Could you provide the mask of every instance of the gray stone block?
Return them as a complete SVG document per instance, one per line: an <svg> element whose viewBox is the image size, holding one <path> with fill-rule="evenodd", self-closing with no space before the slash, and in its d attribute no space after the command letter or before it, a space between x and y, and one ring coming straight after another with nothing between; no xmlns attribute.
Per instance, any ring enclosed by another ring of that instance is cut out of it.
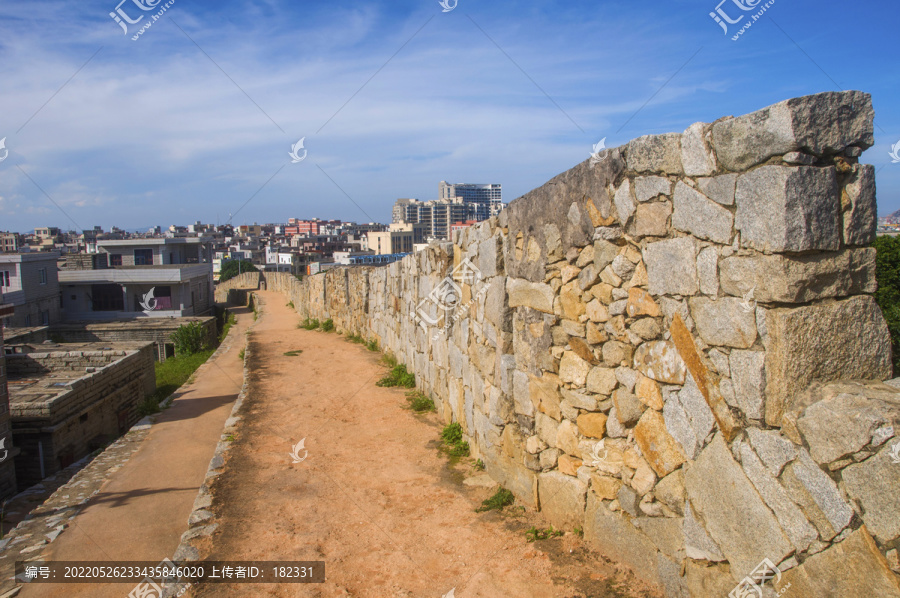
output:
<svg viewBox="0 0 900 598"><path fill-rule="evenodd" d="M874 165L854 165L851 177L844 189L842 196L843 218L843 237L845 245L858 246L869 245L875 238L877 223L877 215L875 173Z"/></svg>
<svg viewBox="0 0 900 598"><path fill-rule="evenodd" d="M766 503L771 508L783 530L798 552L804 552L818 537L816 530L808 521L806 517L800 509L789 497L787 492L764 465L747 443L741 443L739 448L741 464L744 471Z"/></svg>
<svg viewBox="0 0 900 598"><path fill-rule="evenodd" d="M880 543L885 544L894 540L900 536L900 467L891 457L891 452L895 444L900 441L886 443L877 454L862 462L848 466L842 472L844 486L849 497L859 503L862 508L862 519L868 529Z"/></svg>
<svg viewBox="0 0 900 598"><path fill-rule="evenodd" d="M720 283L723 291L731 296L747 297L748 302L804 303L820 299L872 293L876 291L875 266L875 248L856 248L827 253L795 256L777 255L734 256L722 259L719 263Z"/></svg>
<svg viewBox="0 0 900 598"><path fill-rule="evenodd" d="M635 195L638 202L645 202L660 195L671 196L672 188L672 184L670 180L664 177L654 176L646 176L644 177L637 177L634 182Z"/></svg>
<svg viewBox="0 0 900 598"><path fill-rule="evenodd" d="M582 482L575 477L568 476L558 471L552 471L538 475L538 494L541 511L548 521L555 527L559 529L571 529L582 524L584 520L587 485Z"/></svg>
<svg viewBox="0 0 900 598"><path fill-rule="evenodd" d="M796 425L809 448L810 454L814 461L824 465L851 456L866 447L883 429L893 427L889 412L882 408L880 402L870 399L862 394L840 394L825 398L809 406L797 420Z"/></svg>
<svg viewBox="0 0 900 598"><path fill-rule="evenodd" d="M798 457L799 453L798 447L775 431L767 431L749 427L747 431L750 443L757 454L773 476L779 476L787 463Z"/></svg>
<svg viewBox="0 0 900 598"><path fill-rule="evenodd" d="M717 160L710 143L711 139L711 126L701 122L692 124L682 135L681 142L681 157L684 173L688 176L709 176L717 171Z"/></svg>
<svg viewBox="0 0 900 598"><path fill-rule="evenodd" d="M685 466L685 486L688 497L698 516L705 524L705 528L732 566L732 572L737 582L766 558L778 563L795 550L777 521L739 465L733 458L721 435L719 433L702 452L697 460Z"/></svg>
<svg viewBox="0 0 900 598"><path fill-rule="evenodd" d="M697 184L699 189L702 194L719 204L729 206L734 204L737 179L738 175L733 173L713 177L697 178Z"/></svg>
<svg viewBox="0 0 900 598"><path fill-rule="evenodd" d="M663 295L667 294L691 296L699 292L699 280L696 268L696 259L698 251L697 243L691 236L649 243L643 251L643 258L647 269L649 284L649 292L654 295Z"/></svg>
<svg viewBox="0 0 900 598"><path fill-rule="evenodd" d="M714 300L704 297L696 297L689 300L691 314L699 335L704 342L713 346L725 346L737 348L748 348L753 345L757 337L755 315L753 311L746 309L745 305L740 299L729 297Z"/></svg>
<svg viewBox="0 0 900 598"><path fill-rule="evenodd" d="M684 517L682 521L685 551L687 557L694 559L715 562L721 562L726 560L719 547L710 537L702 523L698 520L690 503L686 501L684 507Z"/></svg>
<svg viewBox="0 0 900 598"><path fill-rule="evenodd" d="M734 221L732 214L729 210L712 201L696 190L679 181L675 186L674 201L674 211L672 217L672 225L675 229L692 234L697 237L723 244L729 244L731 240Z"/></svg>
<svg viewBox="0 0 900 598"><path fill-rule="evenodd" d="M799 458L787 465L782 474L781 478L793 501L800 505L806 516L815 526L823 540L829 541L849 525L854 512L843 498L834 481L820 469L804 450L800 450Z"/></svg>
<svg viewBox="0 0 900 598"><path fill-rule="evenodd" d="M874 144L873 126L874 114L870 95L857 91L828 92L787 100L755 112L736 118L719 121L713 125L712 136L719 164L731 171L740 171L761 163L772 157L803 149L817 155L828 153L837 154L852 144L866 149Z"/></svg>
<svg viewBox="0 0 900 598"><path fill-rule="evenodd" d="M890 335L880 309L871 296L858 296L843 301L793 308L766 309L765 318L767 334L766 349L766 423L780 427L783 414L790 401L816 379L826 381L841 379L887 379L892 371Z"/></svg>
<svg viewBox="0 0 900 598"><path fill-rule="evenodd" d="M668 133L660 135L649 135L636 138L628 143L625 150L626 156L626 162L628 170L641 173L657 173L678 175L683 173L681 158L681 135L677 133Z"/></svg>
<svg viewBox="0 0 900 598"><path fill-rule="evenodd" d="M760 420L764 418L765 410L765 353L761 351L755 351L733 350L730 355L730 366L735 400L738 406L749 419Z"/></svg>
<svg viewBox="0 0 900 598"><path fill-rule="evenodd" d="M840 205L835 168L763 166L739 177L736 190L735 226L741 233L741 246L768 252L796 252L810 250L838 250L840 243L839 213Z"/></svg>

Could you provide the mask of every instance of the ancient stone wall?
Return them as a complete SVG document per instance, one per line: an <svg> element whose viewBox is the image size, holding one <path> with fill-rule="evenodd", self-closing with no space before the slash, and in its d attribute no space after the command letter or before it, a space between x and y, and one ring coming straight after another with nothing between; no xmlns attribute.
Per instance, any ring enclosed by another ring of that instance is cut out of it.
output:
<svg viewBox="0 0 900 598"><path fill-rule="evenodd" d="M890 465L900 423L900 394L882 381L892 376L887 324L870 294L875 290L875 192L873 167L857 163L860 153L873 144L873 112L869 95L843 91L789 100L745 116L692 125L683 133L641 137L588 160L511 203L498 217L454 234L453 241L380 268L341 268L300 281L281 274L265 274L269 289L283 291L302 317L332 318L337 328L376 339L416 373L417 385L435 398L445 422L458 421L489 474L563 530L580 527L594 546L674 596L724 596L765 567L779 566L776 588L791 583L791 595L900 596L897 555L900 531L899 465Z"/></svg>
<svg viewBox="0 0 900 598"><path fill-rule="evenodd" d="M245 272L224 282L215 284L214 299L216 303L223 303L230 302L230 298L229 294L233 291L252 289L254 290L259 288L262 273L258 272ZM246 297L246 293L242 296Z"/></svg>

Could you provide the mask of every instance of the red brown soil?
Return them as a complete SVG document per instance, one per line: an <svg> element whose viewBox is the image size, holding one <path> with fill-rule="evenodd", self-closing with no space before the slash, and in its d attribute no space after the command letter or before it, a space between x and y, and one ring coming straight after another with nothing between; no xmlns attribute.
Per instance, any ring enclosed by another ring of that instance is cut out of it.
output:
<svg viewBox="0 0 900 598"><path fill-rule="evenodd" d="M463 478L480 475L469 458L453 464L440 449L439 435L444 423L436 414L419 415L405 408L405 391L375 386L386 370L379 356L335 333L297 329L299 318L276 292L262 292L264 310L249 339L252 387L224 471L212 487L218 531L201 546L202 557L211 560L325 560L325 584L209 584L192 587L189 594L199 597L273 596L442 597L455 588L455 598L508 596L525 597L613 597L652 596L633 577L589 550L571 530L561 538L528 543L525 532L531 527L548 528L540 515L514 505L501 512L475 513L475 508L495 490L462 485ZM304 438L309 458L295 465L289 455L293 445ZM299 349L299 356L284 355Z"/></svg>

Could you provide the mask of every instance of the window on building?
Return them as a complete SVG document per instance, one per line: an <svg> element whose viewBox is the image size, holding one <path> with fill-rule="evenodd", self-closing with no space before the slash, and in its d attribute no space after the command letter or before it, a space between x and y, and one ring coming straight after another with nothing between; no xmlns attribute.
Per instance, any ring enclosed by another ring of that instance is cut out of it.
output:
<svg viewBox="0 0 900 598"><path fill-rule="evenodd" d="M153 265L153 249L134 249L134 263L136 266L145 265Z"/></svg>
<svg viewBox="0 0 900 598"><path fill-rule="evenodd" d="M115 284L97 284L92 286L91 294L92 308L93 311L124 311L124 300L122 288Z"/></svg>
<svg viewBox="0 0 900 598"><path fill-rule="evenodd" d="M0 286L10 287L10 275L9 271L0 271Z"/></svg>
<svg viewBox="0 0 900 598"><path fill-rule="evenodd" d="M43 285L47 284L47 269L45 268L40 268L38 272L39 272L39 281L41 285Z"/></svg>
<svg viewBox="0 0 900 598"><path fill-rule="evenodd" d="M29 314L25 316L25 327L30 327L31 325L31 315Z"/></svg>
<svg viewBox="0 0 900 598"><path fill-rule="evenodd" d="M122 266L122 254L109 254L109 266Z"/></svg>
<svg viewBox="0 0 900 598"><path fill-rule="evenodd" d="M41 312L41 321L42 325L46 326L50 324L50 314L49 310L46 310Z"/></svg>

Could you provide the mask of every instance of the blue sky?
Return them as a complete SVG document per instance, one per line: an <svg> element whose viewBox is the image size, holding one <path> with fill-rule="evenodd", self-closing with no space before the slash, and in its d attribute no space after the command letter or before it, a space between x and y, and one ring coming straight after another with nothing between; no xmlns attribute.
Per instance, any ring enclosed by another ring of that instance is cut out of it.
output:
<svg viewBox="0 0 900 598"><path fill-rule="evenodd" d="M165 3L146 13L130 0L120 6L131 19L146 15L126 36L110 16L119 0L33 1L0 4L0 133L10 154L0 165L0 230L28 231L45 224L70 229L117 226L128 229L205 222L281 222L292 216L387 222L396 197L436 198L438 181L502 183L508 202L587 158L594 143L605 137L607 146L619 145L639 135L685 130L691 123L746 113L787 98L829 90L859 89L872 94L876 112L875 144L861 159L876 166L880 215L900 209L900 163L894 165L887 153L900 139L900 69L896 55L897 2L825 3L808 0L779 0L736 42L708 16L718 1L618 2L525 2L461 0L446 14L437 0L374 2L261 0L257 2L178 0L135 42L132 37ZM287 152L303 136L307 159L294 165ZM728 0L722 8L736 16L740 11Z"/></svg>

